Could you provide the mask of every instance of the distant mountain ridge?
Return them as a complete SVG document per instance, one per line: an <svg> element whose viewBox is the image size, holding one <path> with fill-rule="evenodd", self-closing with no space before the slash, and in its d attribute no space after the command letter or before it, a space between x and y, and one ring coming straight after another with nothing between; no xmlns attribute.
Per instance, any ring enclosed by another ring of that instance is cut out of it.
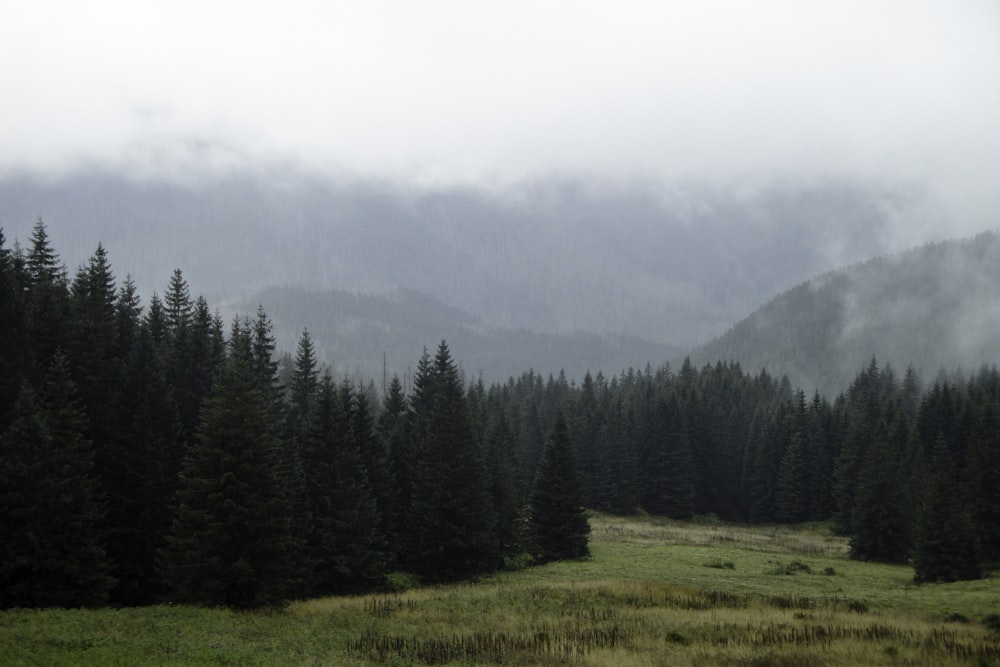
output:
<svg viewBox="0 0 1000 667"><path fill-rule="evenodd" d="M811 392L814 388L831 395L846 389L851 380L873 357L902 373L909 364L922 373L925 381L932 380L939 370L975 372L982 365L1000 364L1000 234L987 232L968 239L929 244L911 251L875 259L816 277L776 297L716 339L692 352L691 360L701 365L721 359L738 361L748 370L766 369L773 374L786 374L794 385Z"/></svg>
<svg viewBox="0 0 1000 667"><path fill-rule="evenodd" d="M336 376L347 376L357 380L381 382L384 369L387 376L398 375L404 383L412 374L425 346L431 353L445 339L468 381L482 378L485 383L503 382L530 370L545 377L565 371L567 379L580 381L586 372L616 374L629 368L641 369L648 363L656 366L681 353L679 348L630 337L589 334L558 335L500 328L483 323L480 319L413 290L397 290L391 294L371 295L334 290L310 290L294 287L271 287L224 307L228 314L253 313L260 304L272 320L278 349L293 352L304 327L308 329L320 361L328 365Z"/></svg>
<svg viewBox="0 0 1000 667"><path fill-rule="evenodd" d="M214 303L245 297L274 284L375 294L402 288L429 295L494 327L554 334L589 332L604 336L630 336L690 348L710 339L765 299L816 273L926 240L928 206L919 193L842 182L777 182L732 189L705 183L686 183L671 188L551 178L497 192L458 187L416 191L394 183L336 180L274 166L253 172L201 179L193 173L189 184L134 180L125 175L94 169L47 180L26 174L0 174L0 223L9 239L27 239L35 219L42 217L71 274L102 242L121 278L130 272L144 297L164 289L174 268L182 269L192 288Z"/></svg>

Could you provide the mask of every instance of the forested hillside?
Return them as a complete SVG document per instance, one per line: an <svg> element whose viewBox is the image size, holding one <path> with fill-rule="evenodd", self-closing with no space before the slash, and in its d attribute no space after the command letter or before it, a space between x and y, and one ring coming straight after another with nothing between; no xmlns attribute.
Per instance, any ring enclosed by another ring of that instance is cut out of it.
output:
<svg viewBox="0 0 1000 667"><path fill-rule="evenodd" d="M787 375L795 385L833 394L847 386L857 369L873 356L898 368L914 367L926 378L933 378L941 369L975 372L982 363L997 363L1000 353L1000 234L986 232L971 239L930 244L901 254L873 260L815 278L775 298L720 337L691 354L698 363L713 363L716 359L735 360L752 369L766 368L775 373Z"/></svg>
<svg viewBox="0 0 1000 667"><path fill-rule="evenodd" d="M339 382L318 365L312 336L303 330L286 380L281 382L271 320L263 308L225 324L175 269L162 299L154 294L144 306L130 279L118 282L102 245L70 280L40 221L25 246L0 244L0 495L5 511L0 527L0 606L140 605L164 600L252 608L291 598L375 589L403 580L443 581L587 554L585 507L615 513L647 512L681 518L699 514L735 521L782 522L835 519L858 559L913 563L916 581L972 579L1000 561L1000 371L986 366L961 382L940 381L924 389L912 370L902 377L871 359L835 399L804 393L766 371L745 372L737 363L648 367L609 376L587 374L580 383L526 372L503 383L464 382L446 342L420 354L408 388L395 376L382 393L374 383Z"/></svg>

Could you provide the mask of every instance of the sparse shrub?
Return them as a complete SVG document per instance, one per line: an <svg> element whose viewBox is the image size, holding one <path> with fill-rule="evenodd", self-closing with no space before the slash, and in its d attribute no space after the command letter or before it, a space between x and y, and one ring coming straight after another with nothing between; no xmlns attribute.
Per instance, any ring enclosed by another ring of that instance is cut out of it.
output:
<svg viewBox="0 0 1000 667"><path fill-rule="evenodd" d="M797 560L795 560L790 563L786 569L786 574L792 575L798 572L802 572L808 574L812 573L811 567L807 564Z"/></svg>
<svg viewBox="0 0 1000 667"><path fill-rule="evenodd" d="M723 569L735 570L735 564L731 561L723 561L717 558L703 564L703 566L708 568Z"/></svg>
<svg viewBox="0 0 1000 667"><path fill-rule="evenodd" d="M808 574L812 573L811 567L807 564L798 560L794 560L786 565L778 560L770 560L768 563L769 567L766 571L767 574L786 575L793 575L800 572Z"/></svg>
<svg viewBox="0 0 1000 667"><path fill-rule="evenodd" d="M420 578L410 573L397 571L388 574L385 579L387 589L391 591L402 591L418 587L421 583Z"/></svg>

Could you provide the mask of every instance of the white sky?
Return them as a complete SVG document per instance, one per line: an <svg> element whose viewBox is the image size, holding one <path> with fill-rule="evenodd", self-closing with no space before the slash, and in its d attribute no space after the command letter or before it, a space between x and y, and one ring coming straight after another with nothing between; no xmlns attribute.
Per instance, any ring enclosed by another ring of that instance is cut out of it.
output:
<svg viewBox="0 0 1000 667"><path fill-rule="evenodd" d="M506 183L553 174L621 179L754 179L793 175L912 183L929 188L957 214L1000 227L1000 3L996 0L599 0L432 0L232 2L228 0L0 0L0 169L62 170L92 163L111 163L143 174L278 162L345 173L426 183Z"/></svg>

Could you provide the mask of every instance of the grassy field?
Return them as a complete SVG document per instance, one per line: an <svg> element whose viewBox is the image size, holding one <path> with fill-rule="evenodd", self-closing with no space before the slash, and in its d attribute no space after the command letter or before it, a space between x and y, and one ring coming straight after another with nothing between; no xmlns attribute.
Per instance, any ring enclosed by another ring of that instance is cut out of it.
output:
<svg viewBox="0 0 1000 667"><path fill-rule="evenodd" d="M911 568L848 561L846 543L823 526L753 527L597 516L592 518L591 559L500 574L469 584L414 589L391 594L298 601L279 611L247 613L173 606L117 610L17 610L0 612L0 665L323 665L504 664L807 666L816 665L1000 665L1000 630L987 627L981 620L1000 612L1000 580L914 586Z"/></svg>

